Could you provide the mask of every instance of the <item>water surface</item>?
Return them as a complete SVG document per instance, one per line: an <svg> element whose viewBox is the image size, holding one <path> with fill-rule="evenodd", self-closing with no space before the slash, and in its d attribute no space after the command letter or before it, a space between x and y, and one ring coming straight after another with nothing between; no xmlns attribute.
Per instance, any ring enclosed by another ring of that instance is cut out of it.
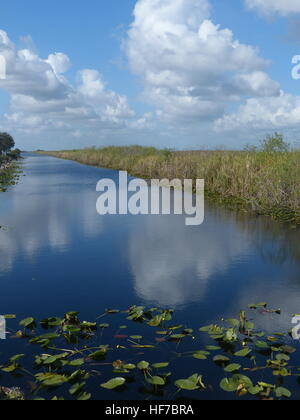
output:
<svg viewBox="0 0 300 420"><path fill-rule="evenodd" d="M23 163L24 175L18 184L0 196L0 224L6 228L0 231L0 313L15 313L20 319L30 315L40 319L52 315L60 315L71 310L79 310L85 319L93 319L107 307L126 308L134 303L175 308L179 320L189 320L189 325L196 327L215 321L221 317L231 317L248 304L266 300L273 308L282 308L283 315L275 319L277 331L291 329L291 314L300 312L300 256L299 231L266 218L253 217L243 213L237 213L206 203L205 223L198 227L186 227L182 216L99 216L96 211L96 183L101 177L118 180L118 172L81 165L77 163L39 155L27 154ZM266 316L261 319L261 326L271 331L274 327L274 316Z"/></svg>

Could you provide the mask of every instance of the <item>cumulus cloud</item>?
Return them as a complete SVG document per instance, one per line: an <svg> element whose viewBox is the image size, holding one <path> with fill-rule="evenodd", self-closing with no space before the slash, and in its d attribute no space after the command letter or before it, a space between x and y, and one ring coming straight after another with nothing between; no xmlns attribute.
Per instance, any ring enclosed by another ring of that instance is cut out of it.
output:
<svg viewBox="0 0 300 420"><path fill-rule="evenodd" d="M249 8L256 10L261 13L265 15L279 14L285 16L296 13L300 13L300 4L299 0L246 0L246 3Z"/></svg>
<svg viewBox="0 0 300 420"><path fill-rule="evenodd" d="M157 115L162 119L180 121L185 120L208 121L220 117L229 101L238 101L245 96L275 96L280 94L279 85L270 79L265 70L270 63L259 56L258 50L252 46L243 44L236 40L231 30L222 28L210 20L210 6L208 0L139 0L134 10L134 21L129 30L125 46L132 71L141 77L144 83L144 99L157 107L158 111Z"/></svg>
<svg viewBox="0 0 300 420"><path fill-rule="evenodd" d="M295 96L281 91L280 96L275 98L251 98L247 100L245 104L241 106L236 113L226 114L215 122L215 129L218 131L230 131L256 129L262 130L283 129L289 129L298 128L300 123L300 96Z"/></svg>
<svg viewBox="0 0 300 420"><path fill-rule="evenodd" d="M5 57L7 74L6 79L0 81L0 87L11 94L10 112L5 117L1 124L3 128L22 131L28 134L45 130L59 130L63 129L66 134L68 130L77 135L86 129L117 128L129 124L135 112L130 108L127 98L108 89L100 73L92 69L85 69L79 72L76 83L72 85L65 76L71 65L69 57L62 53L52 53L45 60L29 49L18 50L9 38L6 32L0 30L0 54Z"/></svg>

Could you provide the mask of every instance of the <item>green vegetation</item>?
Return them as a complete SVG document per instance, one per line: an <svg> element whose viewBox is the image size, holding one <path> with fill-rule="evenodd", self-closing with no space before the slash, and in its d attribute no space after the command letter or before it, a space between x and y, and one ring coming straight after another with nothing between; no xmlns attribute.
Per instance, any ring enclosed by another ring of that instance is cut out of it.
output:
<svg viewBox="0 0 300 420"><path fill-rule="evenodd" d="M21 151L18 149L11 150L15 147L15 142L11 135L7 133L0 133L0 192L6 191L7 187L15 184L18 172L18 167L15 162L21 158Z"/></svg>
<svg viewBox="0 0 300 420"><path fill-rule="evenodd" d="M6 154L14 148L15 144L14 140L10 134L6 133L0 133L0 150L1 154Z"/></svg>
<svg viewBox="0 0 300 420"><path fill-rule="evenodd" d="M229 392L233 398L264 399L275 399L296 398L299 386L299 352L291 344L290 333L267 333L256 326L253 320L248 319L246 311L240 311L237 317L221 321L217 324L201 327L194 330L186 325L174 325L175 311L133 306L124 311L109 309L92 322L80 321L78 312L70 312L62 318L52 317L43 320L39 323L32 317L22 320L19 325L23 329L11 335L9 348L15 347L24 353L12 356L0 366L2 384L14 382L14 388L0 386L0 399L35 400L48 399L52 400L67 399L87 400L91 399L114 399L114 392L123 393L126 400L126 392L134 392L142 398L146 395L171 400L178 398L204 399L210 395L219 399L226 397ZM259 321L269 315L272 323L278 328L276 317L280 317L282 311L268 309L266 303L250 304L247 310ZM182 365L187 377L182 378ZM15 315L7 315L10 320Z"/></svg>
<svg viewBox="0 0 300 420"><path fill-rule="evenodd" d="M51 152L40 152L61 158L73 160L84 164L127 171L132 175L149 179L156 178L205 179L206 187L206 196L225 204L254 212L260 215L270 215L277 219L295 224L300 224L300 151L292 150L280 134L275 133L264 140L259 147L248 147L243 151L175 151L136 146L126 147L110 147L101 149L91 148L87 149Z"/></svg>

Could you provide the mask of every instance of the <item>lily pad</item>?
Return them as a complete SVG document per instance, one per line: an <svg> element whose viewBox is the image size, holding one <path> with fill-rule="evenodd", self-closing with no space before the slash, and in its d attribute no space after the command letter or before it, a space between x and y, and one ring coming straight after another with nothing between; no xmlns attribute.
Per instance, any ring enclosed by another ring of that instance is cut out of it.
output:
<svg viewBox="0 0 300 420"><path fill-rule="evenodd" d="M126 381L125 379L121 377L117 377L117 378L112 379L105 383L101 385L101 387L110 390L112 390L124 385Z"/></svg>

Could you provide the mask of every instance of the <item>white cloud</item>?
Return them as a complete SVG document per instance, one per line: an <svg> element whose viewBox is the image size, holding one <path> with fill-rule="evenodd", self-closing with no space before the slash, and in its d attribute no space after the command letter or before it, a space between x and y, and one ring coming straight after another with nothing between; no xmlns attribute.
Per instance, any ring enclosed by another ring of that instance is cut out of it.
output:
<svg viewBox="0 0 300 420"><path fill-rule="evenodd" d="M48 56L48 60L45 60L49 63L56 74L61 74L67 72L71 66L71 63L69 57L62 53L54 53L56 54L51 54Z"/></svg>
<svg viewBox="0 0 300 420"><path fill-rule="evenodd" d="M10 112L6 114L2 122L2 128L14 131L18 130L28 134L48 130L59 130L64 129L64 136L69 131L71 135L83 130L92 130L96 132L103 128L111 129L127 126L131 123L135 112L130 108L127 98L108 89L100 73L96 70L86 69L78 72L76 85L71 84L64 75L69 69L71 65L69 57L62 53L51 54L45 59L41 58L34 52L29 49L18 50L4 31L0 31L0 54L5 57L7 66L7 78L0 81L0 87L11 94Z"/></svg>
<svg viewBox="0 0 300 420"><path fill-rule="evenodd" d="M265 15L279 14L280 15L286 16L290 14L296 13L300 13L300 4L299 0L246 0L247 6L251 9L257 10L259 12Z"/></svg>
<svg viewBox="0 0 300 420"><path fill-rule="evenodd" d="M128 33L128 37L124 45L127 53L132 71L141 77L144 83L144 99L157 107L159 118L165 120L188 121L213 120L222 115L228 102L241 100L245 96L275 96L280 94L279 86L276 82L272 81L264 71L270 62L260 57L256 48L241 43L235 39L231 30L222 28L210 21L210 9L208 0L138 0L134 12L134 20Z"/></svg>
<svg viewBox="0 0 300 420"><path fill-rule="evenodd" d="M286 129L294 129L299 128L300 120L300 96L295 96L282 91L279 97L273 98L251 98L247 100L246 104L241 106L236 113L228 114L219 119L215 123L215 129L218 131L228 131L256 129L261 130Z"/></svg>

